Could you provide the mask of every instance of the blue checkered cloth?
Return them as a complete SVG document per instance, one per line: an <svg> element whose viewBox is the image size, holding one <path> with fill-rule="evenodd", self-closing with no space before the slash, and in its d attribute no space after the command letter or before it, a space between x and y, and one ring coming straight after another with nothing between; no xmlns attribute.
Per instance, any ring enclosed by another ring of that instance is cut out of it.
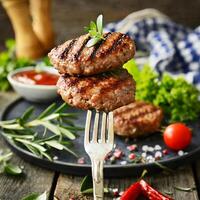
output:
<svg viewBox="0 0 200 200"><path fill-rule="evenodd" d="M126 23L126 17L124 20L117 22L108 24L105 28L105 31L121 31L129 35L135 41L136 45L137 51L143 51L148 52L149 56L149 64L153 67L160 73L164 72L168 72L171 74L184 74L186 79L190 82L194 84L200 89L200 26L193 30L176 23L167 18L157 18L153 17L151 18L146 18L135 21L132 23Z"/></svg>

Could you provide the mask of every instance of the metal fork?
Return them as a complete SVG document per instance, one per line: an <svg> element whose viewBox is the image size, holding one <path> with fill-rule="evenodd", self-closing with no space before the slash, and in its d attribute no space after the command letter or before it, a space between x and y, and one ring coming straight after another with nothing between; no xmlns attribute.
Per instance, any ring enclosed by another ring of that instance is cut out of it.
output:
<svg viewBox="0 0 200 200"><path fill-rule="evenodd" d="M107 154L112 150L114 144L114 140L113 119L113 113L111 112L107 113L103 112L102 114L101 133L99 139L98 138L99 133L98 135L100 112L96 111L94 122L93 131L93 136L92 134L90 138L91 130L91 125L92 111L88 110L87 114L85 132L84 145L85 149L91 160L92 167L93 187L93 192L94 200L102 200L104 195L103 176L103 166L104 160ZM91 140L89 139L92 138Z"/></svg>

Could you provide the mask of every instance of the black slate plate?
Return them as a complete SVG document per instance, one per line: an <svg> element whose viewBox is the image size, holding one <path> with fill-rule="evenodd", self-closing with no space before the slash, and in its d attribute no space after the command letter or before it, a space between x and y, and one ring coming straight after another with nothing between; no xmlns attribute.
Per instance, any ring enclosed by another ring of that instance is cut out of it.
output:
<svg viewBox="0 0 200 200"><path fill-rule="evenodd" d="M42 159L37 157L25 150L15 145L11 142L5 139L11 149L24 159L27 161L39 166L69 174L76 175L85 175L91 173L90 162L88 157L84 150L83 143L84 131L79 132L80 137L77 138L74 142L74 148L80 157L84 156L86 160L86 164L77 164L77 159L65 152L54 152L57 157L58 155L58 160L51 162L45 159ZM186 149L187 154L185 154L182 156L178 156L176 152L169 151L171 152L158 162L163 165L171 168L175 168L177 167L193 161L198 158L198 156L200 153L200 139L199 120L198 122L191 124L193 131L193 137L191 145ZM150 172L158 172L159 168L155 163L142 164L131 164L121 165L120 161L116 163L111 165L110 163L105 164L104 172L106 177L122 177L134 175L140 175L143 170L146 169ZM18 99L9 105L5 110L2 115L1 120L6 120L15 118L19 116L30 106L34 106L36 110L35 113L37 115L44 109L49 105L47 104L42 104L30 103L23 99ZM146 144L150 146L154 146L155 144L159 144L163 149L166 148L163 142L161 135L159 133L148 137L134 141L129 141L128 144L123 140L125 139L116 136L115 139L116 146L120 148L128 155L127 145L130 144L136 143L138 146L138 152L141 152L141 147ZM87 112L73 108L69 108L69 112L79 113L79 118L76 122L76 125L84 127L86 115ZM58 100L58 105L62 101Z"/></svg>

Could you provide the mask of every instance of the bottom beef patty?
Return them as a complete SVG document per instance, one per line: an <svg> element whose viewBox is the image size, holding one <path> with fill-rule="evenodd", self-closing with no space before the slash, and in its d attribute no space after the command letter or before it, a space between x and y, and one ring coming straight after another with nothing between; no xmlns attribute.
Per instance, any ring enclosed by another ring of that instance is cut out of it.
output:
<svg viewBox="0 0 200 200"><path fill-rule="evenodd" d="M117 108L130 103L134 101L135 87L135 82L132 77L125 69L122 69L114 71L87 77L79 77L61 76L58 81L57 85L58 87L58 91L62 97L65 102L75 107L87 110L88 109L93 109L100 110L108 112L113 110Z"/></svg>
<svg viewBox="0 0 200 200"><path fill-rule="evenodd" d="M162 108L157 107L150 103L148 103L141 101L135 101L135 102L125 106L119 108L115 110L114 111L114 129L116 134L122 136L136 138L136 137L145 136L149 134L150 133L156 132L159 128L163 117L163 113L161 109Z"/></svg>

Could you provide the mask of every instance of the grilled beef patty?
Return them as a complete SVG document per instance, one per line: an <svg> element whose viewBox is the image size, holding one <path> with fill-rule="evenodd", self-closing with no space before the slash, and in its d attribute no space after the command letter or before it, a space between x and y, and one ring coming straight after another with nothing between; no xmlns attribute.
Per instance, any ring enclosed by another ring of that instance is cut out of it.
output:
<svg viewBox="0 0 200 200"><path fill-rule="evenodd" d="M135 83L132 77L128 73L125 69L119 69L114 71L105 73L98 75L86 77L79 77L61 76L58 81L57 85L59 89L58 90L64 101L71 105L85 110L92 109L107 111L111 111L117 108L130 103L134 101Z"/></svg>
<svg viewBox="0 0 200 200"><path fill-rule="evenodd" d="M84 76L92 75L111 70L116 68L120 68L123 64L133 57L135 53L135 46L131 38L124 34L116 32L112 33L104 33L105 40L102 40L98 43L92 47L86 47L87 42L92 38L88 35L90 34L83 35L75 39L67 41L63 44L56 47L48 54L51 62L58 69L59 73L64 74L68 74L73 76L76 75L86 75Z"/></svg>
<svg viewBox="0 0 200 200"><path fill-rule="evenodd" d="M161 122L163 118L163 113L161 109L162 108L157 107L150 103L148 103L141 101L135 101L135 102L125 106L119 108L115 110L114 111L114 129L116 134L122 136L135 138L141 136L145 136L149 134L157 131L160 126Z"/></svg>

